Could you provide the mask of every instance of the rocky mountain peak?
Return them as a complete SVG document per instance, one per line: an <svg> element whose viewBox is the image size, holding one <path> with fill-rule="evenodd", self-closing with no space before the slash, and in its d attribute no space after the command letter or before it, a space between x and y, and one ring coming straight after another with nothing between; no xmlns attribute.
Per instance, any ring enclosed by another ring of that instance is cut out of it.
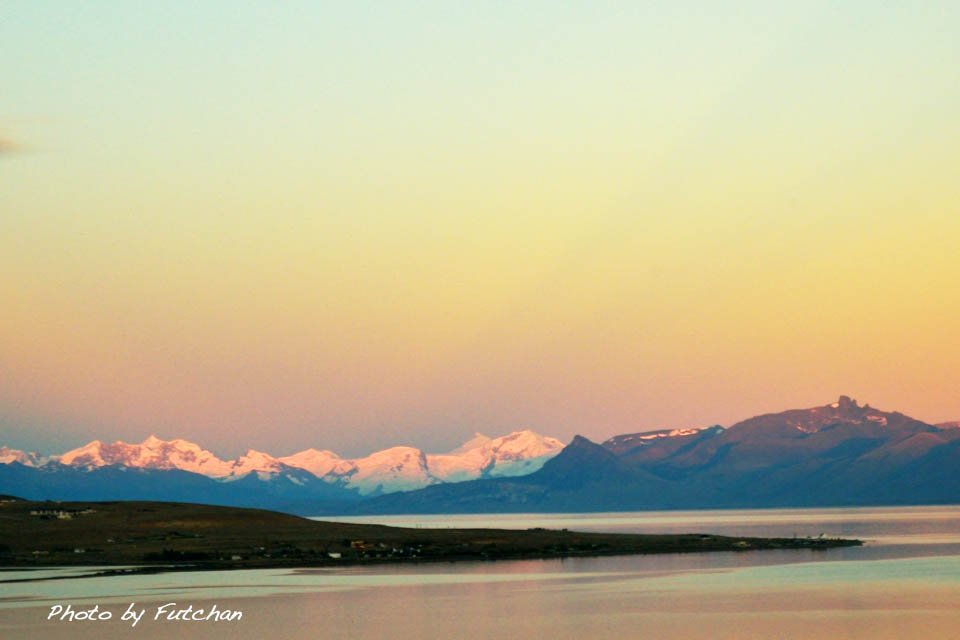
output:
<svg viewBox="0 0 960 640"><path fill-rule="evenodd" d="M844 409L859 408L857 401L845 395L840 395L838 401L832 405L836 408Z"/></svg>

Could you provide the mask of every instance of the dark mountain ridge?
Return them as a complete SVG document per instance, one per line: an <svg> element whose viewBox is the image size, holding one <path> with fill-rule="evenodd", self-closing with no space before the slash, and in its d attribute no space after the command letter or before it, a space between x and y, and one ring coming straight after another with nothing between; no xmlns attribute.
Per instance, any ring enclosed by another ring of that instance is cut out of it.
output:
<svg viewBox="0 0 960 640"><path fill-rule="evenodd" d="M352 511L367 513L543 511L593 511L618 510L932 504L960 503L960 429L927 424L898 412L881 411L842 395L837 402L817 407L756 416L726 428L646 432L616 436L599 446L580 436L539 471L527 476L441 486L379 498L354 505Z"/></svg>
<svg viewBox="0 0 960 640"><path fill-rule="evenodd" d="M357 492L327 483L302 470L264 480L254 473L232 482L220 482L200 474L174 469L148 469L111 465L88 470L60 465L33 467L14 462L0 465L0 487L4 492L34 500L149 500L200 503L236 507L267 508L294 513L312 512L321 505L327 510L344 508L347 504L361 499Z"/></svg>
<svg viewBox="0 0 960 640"><path fill-rule="evenodd" d="M279 474L251 474L228 483L182 470L132 468L115 465L86 469L58 465L28 466L15 462L0 465L0 492L38 500L161 500L271 509L306 515L355 514L518 512L573 512L681 509L930 504L960 504L960 430L953 422L933 426L900 413L881 411L842 395L836 403L757 416L725 428L658 430L616 436L599 445L579 436L534 474L431 485L421 490L369 498L300 470Z"/></svg>

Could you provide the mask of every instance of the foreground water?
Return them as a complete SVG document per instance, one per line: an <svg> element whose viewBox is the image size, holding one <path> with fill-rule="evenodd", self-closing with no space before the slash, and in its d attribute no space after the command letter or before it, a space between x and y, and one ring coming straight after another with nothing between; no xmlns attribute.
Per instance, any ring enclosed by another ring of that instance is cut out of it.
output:
<svg viewBox="0 0 960 640"><path fill-rule="evenodd" d="M349 518L343 520L426 527L568 528L572 530L632 532L696 532L764 536L846 536L867 540L865 547L843 549L631 556L534 561L472 562L337 569L221 571L83 578L84 569L0 572L0 637L37 638L354 638L621 638L954 638L960 635L960 507L911 508L708 511L607 514L534 514ZM154 619L158 607L173 601L179 604L166 610L187 608L242 611L240 621L189 621ZM78 611L95 606L114 615L110 621L47 621L51 606L69 604ZM118 619L131 605L146 612L136 626ZM54 580L10 582L35 577L58 577Z"/></svg>

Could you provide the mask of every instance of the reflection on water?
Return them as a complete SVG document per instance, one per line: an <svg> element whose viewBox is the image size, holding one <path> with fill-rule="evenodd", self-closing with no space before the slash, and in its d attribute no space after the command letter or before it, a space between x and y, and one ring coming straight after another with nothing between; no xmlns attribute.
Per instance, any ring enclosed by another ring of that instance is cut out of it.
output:
<svg viewBox="0 0 960 640"><path fill-rule="evenodd" d="M950 506L931 507L873 507L851 508L669 511L607 513L422 515L325 517L314 519L347 522L384 524L395 526L436 528L481 528L485 527L522 529L531 527L568 528L573 530L634 533L704 533L765 536L815 536L821 534L833 536L870 537L886 534L905 536L917 534L942 533L960 535L960 507Z"/></svg>
<svg viewBox="0 0 960 640"><path fill-rule="evenodd" d="M633 556L534 561L440 563L330 569L221 571L79 578L84 569L2 572L0 579L60 575L66 579L0 584L0 636L29 638L264 638L526 638L637 637L660 638L954 638L960 634L960 509L936 508L706 512L408 517L376 518L379 523L427 526L546 527L612 531L702 531L748 535L842 535L871 539L866 547L845 549ZM132 601L147 609L149 618L157 605L169 602L244 611L241 622L166 622L146 619L133 629L123 621L59 623L45 620L50 604L99 605L118 614Z"/></svg>
<svg viewBox="0 0 960 640"><path fill-rule="evenodd" d="M913 556L960 554L960 506L936 506L932 507L873 507L851 508L670 511L566 514L502 514L358 516L315 519L424 528L503 528L524 529L529 527L627 533L707 533L737 536L782 537L830 536L862 539L868 543L866 547L845 550L833 555L835 559L863 560Z"/></svg>

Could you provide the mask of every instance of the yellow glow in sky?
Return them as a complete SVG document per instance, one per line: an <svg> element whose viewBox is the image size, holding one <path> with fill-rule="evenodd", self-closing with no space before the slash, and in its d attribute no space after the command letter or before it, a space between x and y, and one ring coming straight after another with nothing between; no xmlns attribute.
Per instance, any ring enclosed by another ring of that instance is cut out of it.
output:
<svg viewBox="0 0 960 640"><path fill-rule="evenodd" d="M190 438L229 455L250 445L280 454L313 445L352 455L395 444L451 449L477 429L495 435L523 427L567 439L579 432L595 440L636 430L733 422L757 413L826 403L841 393L931 422L960 419L955 380L960 369L960 180L959 9L949 1L916 7L741 2L708 9L696 3L450 7L443 3L419 7L209 4L201 8L30 3L7 11L0 37L19 63L2 71L0 177L0 443L57 452L93 438L139 440L149 433Z"/></svg>

